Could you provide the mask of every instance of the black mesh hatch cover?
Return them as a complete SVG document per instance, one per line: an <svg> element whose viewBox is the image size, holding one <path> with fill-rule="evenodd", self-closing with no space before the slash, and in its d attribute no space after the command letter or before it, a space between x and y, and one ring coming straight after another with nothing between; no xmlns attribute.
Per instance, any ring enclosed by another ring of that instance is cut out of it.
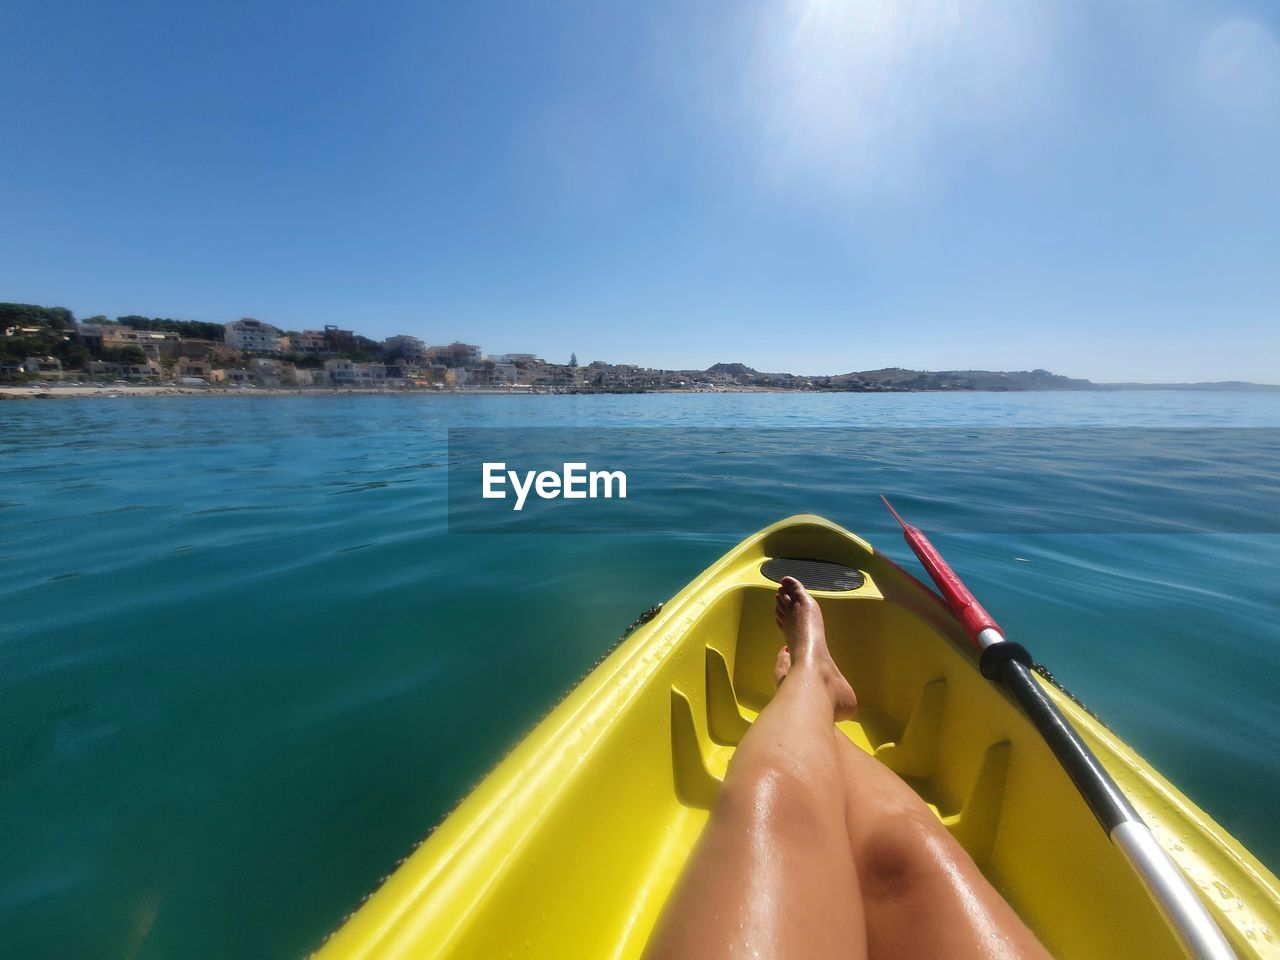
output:
<svg viewBox="0 0 1280 960"><path fill-rule="evenodd" d="M828 561L784 558L772 558L762 564L760 570L765 577L775 582L780 582L784 576L791 576L798 580L809 590L844 592L856 590L863 585L866 577L858 570Z"/></svg>

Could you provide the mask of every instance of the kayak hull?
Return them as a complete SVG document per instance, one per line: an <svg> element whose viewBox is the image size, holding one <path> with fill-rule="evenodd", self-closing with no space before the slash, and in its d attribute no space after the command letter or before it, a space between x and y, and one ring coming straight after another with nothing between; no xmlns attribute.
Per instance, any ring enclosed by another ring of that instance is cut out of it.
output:
<svg viewBox="0 0 1280 960"><path fill-rule="evenodd" d="M981 677L962 630L933 593L858 537L820 517L798 515L746 539L703 573L625 640L535 728L346 922L318 952L322 958L638 957L706 819L735 746L773 694L772 668L781 640L772 619L774 584L760 569L767 561L788 557L837 564L861 573L857 587L817 591L833 655L859 694L859 716L839 727L857 746L878 758L914 787L1053 954L1060 958L1179 958L1181 951L1145 892L1029 722L1003 694ZM1280 957L1280 884L1255 858L1086 711L1046 680L1045 688L1140 812L1204 900L1241 957Z"/></svg>

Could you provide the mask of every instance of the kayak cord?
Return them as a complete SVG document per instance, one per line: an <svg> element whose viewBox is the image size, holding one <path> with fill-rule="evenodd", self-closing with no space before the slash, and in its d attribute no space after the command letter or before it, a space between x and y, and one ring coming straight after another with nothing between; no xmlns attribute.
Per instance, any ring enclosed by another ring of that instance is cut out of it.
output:
<svg viewBox="0 0 1280 960"><path fill-rule="evenodd" d="M1021 644L1009 641L919 528L908 524L882 495L881 499L903 527L904 537L943 595L948 607L966 629L979 652L979 668L984 677L1005 687L1048 745L1110 839L1134 869L1189 957L1199 960L1235 960L1236 955L1205 906L1118 785L1032 674L1033 658Z"/></svg>
<svg viewBox="0 0 1280 960"><path fill-rule="evenodd" d="M1060 693L1091 718L1099 723L1104 723L1096 713L1068 688L1051 672L1047 666L1036 661L1031 667L1032 671L1055 688Z"/></svg>
<svg viewBox="0 0 1280 960"><path fill-rule="evenodd" d="M619 638L619 642L628 638L635 630L651 621L660 613L664 605L663 601L653 605L641 613L624 631Z"/></svg>

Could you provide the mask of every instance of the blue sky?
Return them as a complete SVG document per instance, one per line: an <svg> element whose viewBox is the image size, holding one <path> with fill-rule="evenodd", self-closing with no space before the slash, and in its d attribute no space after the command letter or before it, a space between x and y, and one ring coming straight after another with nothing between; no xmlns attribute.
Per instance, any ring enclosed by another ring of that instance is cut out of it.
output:
<svg viewBox="0 0 1280 960"><path fill-rule="evenodd" d="M377 336L410 332L437 343L464 338L488 349L674 367L738 360L763 369L825 374L872 367L1047 369L1097 379L1280 379L1280 13L1274 5L1181 0L973 0L631 3L222 2L217 4L6 0L0 21L0 299L67 305L79 315L138 313L224 322L248 314L290 329L335 323Z"/></svg>

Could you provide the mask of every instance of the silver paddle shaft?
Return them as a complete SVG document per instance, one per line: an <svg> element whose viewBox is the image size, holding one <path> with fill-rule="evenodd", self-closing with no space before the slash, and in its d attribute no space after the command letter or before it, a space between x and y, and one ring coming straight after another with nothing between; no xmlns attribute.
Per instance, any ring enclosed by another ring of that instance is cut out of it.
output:
<svg viewBox="0 0 1280 960"><path fill-rule="evenodd" d="M1189 957L1199 960L1236 960L1236 955L1193 888L1083 740L1046 694L1024 663L1008 659L1002 666L1001 679L1042 735L1084 797L1111 840L1129 862ZM975 639L982 653L1007 641L994 627L980 631Z"/></svg>

